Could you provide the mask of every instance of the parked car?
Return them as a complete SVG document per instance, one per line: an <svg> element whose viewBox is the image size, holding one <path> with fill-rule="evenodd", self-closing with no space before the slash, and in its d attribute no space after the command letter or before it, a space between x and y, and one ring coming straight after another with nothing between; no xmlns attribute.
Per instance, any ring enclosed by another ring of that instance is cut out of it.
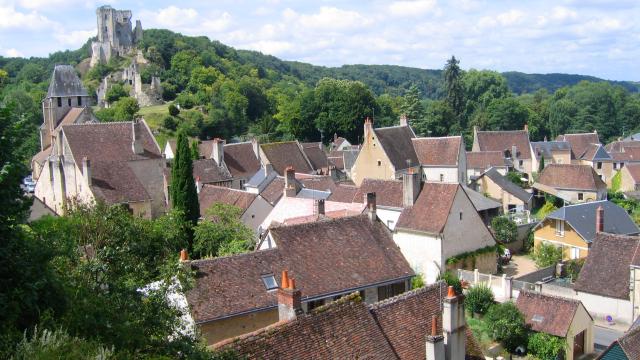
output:
<svg viewBox="0 0 640 360"><path fill-rule="evenodd" d="M30 183L32 184L27 184L25 187L27 192L30 193L34 193L35 189L35 183Z"/></svg>
<svg viewBox="0 0 640 360"><path fill-rule="evenodd" d="M31 185L35 185L35 182L33 180L32 175L29 175L23 179L23 184L26 186Z"/></svg>

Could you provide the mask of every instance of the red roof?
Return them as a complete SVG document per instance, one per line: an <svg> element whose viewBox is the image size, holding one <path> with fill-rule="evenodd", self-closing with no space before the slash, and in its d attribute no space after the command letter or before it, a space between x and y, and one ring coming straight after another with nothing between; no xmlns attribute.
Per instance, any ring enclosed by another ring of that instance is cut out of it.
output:
<svg viewBox="0 0 640 360"><path fill-rule="evenodd" d="M595 133L588 133L566 134L558 136L557 141L566 141L570 143L571 147L572 154L572 158L577 159L581 159L585 153L588 149L589 145L594 144L600 144L598 134L594 132Z"/></svg>
<svg viewBox="0 0 640 360"><path fill-rule="evenodd" d="M606 185L592 167L588 165L558 164L550 164L543 170L538 179L537 183L559 189L582 190L597 191L602 189L606 189Z"/></svg>
<svg viewBox="0 0 640 360"><path fill-rule="evenodd" d="M413 138L412 141L416 154L421 165L426 166L457 166L462 142L462 136L451 136L449 137L419 138Z"/></svg>
<svg viewBox="0 0 640 360"><path fill-rule="evenodd" d="M243 191L219 186L204 184L198 196L201 216L204 216L207 209L208 209L216 203L222 203L239 207L243 212L246 211L258 195Z"/></svg>
<svg viewBox="0 0 640 360"><path fill-rule="evenodd" d="M520 291L516 304L518 308L525 317L525 323L530 326L533 331L545 333L563 338L567 336L568 331L572 323L578 307L581 306L581 302L577 300L528 291Z"/></svg>
<svg viewBox="0 0 640 360"><path fill-rule="evenodd" d="M510 153L513 145L515 145L519 153L517 157L521 159L531 159L531 155L529 137L528 131L524 130L517 130L513 131L477 131L477 141L480 151L499 151L503 153L507 149Z"/></svg>
<svg viewBox="0 0 640 360"><path fill-rule="evenodd" d="M444 229L456 194L459 188L459 184L431 183L424 183L422 190L414 205L403 210L398 220L397 229L406 229L422 231L432 233L441 233Z"/></svg>

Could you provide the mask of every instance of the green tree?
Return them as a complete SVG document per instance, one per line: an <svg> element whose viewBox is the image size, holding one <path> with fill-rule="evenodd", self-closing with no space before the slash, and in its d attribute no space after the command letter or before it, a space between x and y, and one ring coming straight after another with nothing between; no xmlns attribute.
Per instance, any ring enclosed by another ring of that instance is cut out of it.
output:
<svg viewBox="0 0 640 360"><path fill-rule="evenodd" d="M528 352L540 360L556 360L558 356L563 355L567 344L565 339L544 333L540 332L530 334L528 341L528 347L527 345Z"/></svg>
<svg viewBox="0 0 640 360"><path fill-rule="evenodd" d="M190 150L192 159L193 161L200 159L199 142L200 141L196 140L191 142Z"/></svg>
<svg viewBox="0 0 640 360"><path fill-rule="evenodd" d="M544 155L541 155L538 168L538 174L542 173L545 167L545 162Z"/></svg>
<svg viewBox="0 0 640 360"><path fill-rule="evenodd" d="M105 100L109 103L114 103L120 99L129 96L128 92L126 90L123 85L119 84L113 84L107 91L105 95Z"/></svg>
<svg viewBox="0 0 640 360"><path fill-rule="evenodd" d="M450 134L450 126L455 125L456 121L456 117L453 111L447 102L443 101L430 101L426 108L424 119L418 119L413 122L413 128L417 135L422 136L445 136Z"/></svg>
<svg viewBox="0 0 640 360"><path fill-rule="evenodd" d="M179 131L177 138L176 152L172 168L170 191L170 197L173 208L182 212L187 222L195 226L200 216L198 199L193 174L192 152L191 152L188 139L186 135L183 131Z"/></svg>
<svg viewBox="0 0 640 360"><path fill-rule="evenodd" d="M205 219L200 221L194 229L194 238L193 253L196 258L200 258L221 256L225 256L250 251L253 247L253 231L244 225L241 220L242 210L236 206L219 203L215 203L212 207L206 210L205 215Z"/></svg>
<svg viewBox="0 0 640 360"><path fill-rule="evenodd" d="M424 110L422 106L420 90L418 88L415 84L412 84L407 92L404 96L400 110L401 113L407 116L410 121L419 121L423 119L424 115Z"/></svg>
<svg viewBox="0 0 640 360"><path fill-rule="evenodd" d="M117 101L113 106L113 119L116 121L132 121L135 117L140 108L136 99L131 97L124 97Z"/></svg>
<svg viewBox="0 0 640 360"><path fill-rule="evenodd" d="M562 248L549 244L543 242L535 247L534 259L538 268L543 268L551 266L556 264L562 260Z"/></svg>
<svg viewBox="0 0 640 360"><path fill-rule="evenodd" d="M524 185L524 183L522 179L522 173L515 171L509 171L506 176L507 179L513 183L521 187L525 186Z"/></svg>
<svg viewBox="0 0 640 360"><path fill-rule="evenodd" d="M537 214L538 219L543 219L549 214L558 209L554 204L553 202L547 201L545 203L540 209Z"/></svg>
<svg viewBox="0 0 640 360"><path fill-rule="evenodd" d="M494 99L490 102L486 110L487 122L485 129L488 130L520 130L524 128L524 125L528 123L529 115L529 110L516 99L512 97Z"/></svg>
<svg viewBox="0 0 640 360"><path fill-rule="evenodd" d="M476 314L485 314L494 303L495 301L493 293L491 289L487 286L483 284L479 284L472 287L467 291L465 299L465 306L471 313Z"/></svg>
<svg viewBox="0 0 640 360"><path fill-rule="evenodd" d="M506 302L492 305L487 312L484 318L490 334L493 339L502 343L507 351L512 352L519 346L526 344L527 338L527 331L523 314L521 313L513 302Z"/></svg>
<svg viewBox="0 0 640 360"><path fill-rule="evenodd" d="M180 109L172 103L173 104L169 104L168 109L170 115L176 117L174 116L178 116L180 113Z"/></svg>
<svg viewBox="0 0 640 360"><path fill-rule="evenodd" d="M462 285L460 280L455 273L454 273L450 271L446 271L443 273L439 274L437 279L440 280L444 280L447 284L449 286L453 286L457 294L462 294L462 289L463 291Z"/></svg>
<svg viewBox="0 0 640 360"><path fill-rule="evenodd" d="M462 83L462 79L463 73L459 66L459 61L453 56L446 62L443 73L446 96L446 101L456 117L459 117L462 113L464 109L464 91Z"/></svg>
<svg viewBox="0 0 640 360"><path fill-rule="evenodd" d="M491 227L495 236L498 241L504 244L514 242L517 238L517 226L514 221L505 216L499 216L493 218L491 222Z"/></svg>

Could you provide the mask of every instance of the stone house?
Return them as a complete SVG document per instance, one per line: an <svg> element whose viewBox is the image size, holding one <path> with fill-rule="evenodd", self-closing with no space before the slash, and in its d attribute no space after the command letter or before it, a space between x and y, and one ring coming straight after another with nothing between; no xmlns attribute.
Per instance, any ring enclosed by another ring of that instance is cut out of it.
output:
<svg viewBox="0 0 640 360"><path fill-rule="evenodd" d="M457 261L447 261L457 255L469 254L476 268L485 273L496 273L496 251L485 252L473 254L478 250L496 246L495 239L481 218L469 197L460 184L434 183L424 183L422 190L417 197L413 205L405 208L402 212L395 227L394 240L414 270L422 275L427 283L434 283L438 276L449 268L464 267L463 263L467 258Z"/></svg>
<svg viewBox="0 0 640 360"><path fill-rule="evenodd" d="M400 178L411 169L417 173L420 169L420 163L415 152L412 141L415 136L413 131L406 121L406 118L401 120L400 126L396 126L381 128L373 128L373 123L371 119L367 118L364 125L364 134L362 147L354 164L351 170L351 178L358 187L365 178L369 178L387 180L395 180Z"/></svg>
<svg viewBox="0 0 640 360"><path fill-rule="evenodd" d="M640 191L640 164L636 163L631 163L624 166L620 171L620 186L619 191L626 192L631 192Z"/></svg>
<svg viewBox="0 0 640 360"><path fill-rule="evenodd" d="M537 181L532 185L534 189L550 194L564 200L567 203L574 203L594 201L606 199L607 193L607 186L601 178L590 165L557 164L551 164L545 168L539 176Z"/></svg>
<svg viewBox="0 0 640 360"><path fill-rule="evenodd" d="M411 139L422 170L421 174L423 182L437 182L460 183L466 186L467 180L467 165L465 147L464 142L461 136L417 138Z"/></svg>
<svg viewBox="0 0 640 360"><path fill-rule="evenodd" d="M634 236L610 234L602 232L597 234L590 249L589 254L579 275L574 287L578 297L592 316L606 321L607 316L611 318L614 323L631 324L640 314L640 237Z"/></svg>
<svg viewBox="0 0 640 360"><path fill-rule="evenodd" d="M195 285L186 294L191 314L197 326L209 345L263 328L278 322L282 307L280 288L290 288L288 278L295 280L294 289L299 289L302 295L295 302L300 305L288 315L308 312L333 300L357 291L365 303L370 304L389 298L409 290L413 272L394 243L387 229L380 223L364 214L350 217L273 228L268 231L275 247L243 254L217 258L191 261L186 265L196 272ZM280 274L285 272L287 280L278 283Z"/></svg>
<svg viewBox="0 0 640 360"><path fill-rule="evenodd" d="M532 154L532 172L538 172L541 160L544 158L545 166L552 164L571 164L571 146L569 142L563 141L546 141L546 137L544 142L531 142Z"/></svg>
<svg viewBox="0 0 640 360"><path fill-rule="evenodd" d="M492 198L500 202L504 213L515 212L520 212L532 209L533 194L526 191L506 178L495 168L491 168L478 177L473 183L475 190Z"/></svg>
<svg viewBox="0 0 640 360"><path fill-rule="evenodd" d="M536 332L540 332L559 337L565 340L567 345L563 359L572 360L586 354L594 352L594 338L593 319L580 300L566 298L528 291L520 291L516 302L516 306L524 316L526 325Z"/></svg>
<svg viewBox="0 0 640 360"><path fill-rule="evenodd" d="M613 162L613 171L620 170L627 164L640 162L640 141L627 139L622 140L618 140L606 145L605 149L611 157Z"/></svg>
<svg viewBox="0 0 640 360"><path fill-rule="evenodd" d="M636 235L640 233L638 227L623 208L609 201L603 200L566 206L551 213L533 228L534 236L534 247L539 246L542 242L563 248L563 259L577 259L586 257L598 232L627 235Z"/></svg>
<svg viewBox="0 0 640 360"><path fill-rule="evenodd" d="M531 182L533 170L534 172L528 128L526 124L524 130L506 131L480 131L474 126L474 140L472 148L472 152L487 151L498 151L502 152L505 158L510 160L514 170L518 171L526 175Z"/></svg>
<svg viewBox="0 0 640 360"><path fill-rule="evenodd" d="M597 132L589 133L566 134L558 136L557 140L569 142L571 147L572 164L587 165L591 166L601 178L604 181L610 185L613 174L613 166L614 160L600 142Z"/></svg>
<svg viewBox="0 0 640 360"><path fill-rule="evenodd" d="M506 175L513 166L511 159L505 158L503 151L479 151L475 152L466 152L467 166L467 178L471 181L483 173L491 168L495 168L501 175Z"/></svg>

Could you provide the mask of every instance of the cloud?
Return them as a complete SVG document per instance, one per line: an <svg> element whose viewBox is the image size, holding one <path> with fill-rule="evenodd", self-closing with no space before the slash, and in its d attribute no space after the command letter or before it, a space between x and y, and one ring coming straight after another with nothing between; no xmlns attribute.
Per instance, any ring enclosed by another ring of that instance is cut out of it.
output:
<svg viewBox="0 0 640 360"><path fill-rule="evenodd" d="M3 51L4 55L8 57L24 57L24 54L18 50L14 48L10 48Z"/></svg>
<svg viewBox="0 0 640 360"><path fill-rule="evenodd" d="M420 16L425 14L435 9L437 4L436 0L416 0L414 1L396 1L390 4L388 8L391 14L397 16Z"/></svg>
<svg viewBox="0 0 640 360"><path fill-rule="evenodd" d="M296 19L299 25L306 28L310 28L319 30L324 29L333 31L340 30L358 28L372 24L373 20L365 17L355 11L344 10L333 7L321 7L318 13L308 15L304 14L300 15L296 14L292 9L286 9L284 15L285 19Z"/></svg>
<svg viewBox="0 0 640 360"><path fill-rule="evenodd" d="M14 6L4 6L0 8L0 29L9 29L14 28L34 30L47 28L56 26L55 22L51 21L46 17L34 11L28 13L24 13L16 10Z"/></svg>
<svg viewBox="0 0 640 360"><path fill-rule="evenodd" d="M85 43L91 37L96 35L96 29L92 29L90 30L82 30L68 31L61 31L54 34L55 39L60 43L68 47L73 48L79 47Z"/></svg>
<svg viewBox="0 0 640 360"><path fill-rule="evenodd" d="M222 31L228 28L232 21L232 16L228 12L224 12L220 17L215 17L211 20L206 20L201 24L200 28L205 31L209 31L218 32Z"/></svg>
<svg viewBox="0 0 640 360"><path fill-rule="evenodd" d="M191 24L198 18L198 13L195 9L191 8L187 8L183 9L172 5L166 8L161 9L155 13L155 22L160 25L171 28L179 27L187 24Z"/></svg>
<svg viewBox="0 0 640 360"><path fill-rule="evenodd" d="M279 55L288 52L294 48L294 44L290 42L284 41L273 41L265 40L251 43L245 45L246 48L254 50L259 51L266 54Z"/></svg>

